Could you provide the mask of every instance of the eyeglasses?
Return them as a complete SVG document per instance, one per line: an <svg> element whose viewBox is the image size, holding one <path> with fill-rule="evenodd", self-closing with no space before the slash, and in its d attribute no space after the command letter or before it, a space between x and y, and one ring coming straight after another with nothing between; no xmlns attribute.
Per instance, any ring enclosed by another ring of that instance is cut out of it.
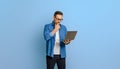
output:
<svg viewBox="0 0 120 69"><path fill-rule="evenodd" d="M56 19L62 21L64 19L60 19L55 17Z"/></svg>

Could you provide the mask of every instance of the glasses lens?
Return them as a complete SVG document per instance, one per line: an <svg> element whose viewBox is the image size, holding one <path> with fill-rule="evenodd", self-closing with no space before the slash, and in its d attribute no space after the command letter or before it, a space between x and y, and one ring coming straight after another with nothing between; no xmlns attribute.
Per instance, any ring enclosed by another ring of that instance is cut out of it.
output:
<svg viewBox="0 0 120 69"><path fill-rule="evenodd" d="M64 19L55 18L58 20L62 21Z"/></svg>

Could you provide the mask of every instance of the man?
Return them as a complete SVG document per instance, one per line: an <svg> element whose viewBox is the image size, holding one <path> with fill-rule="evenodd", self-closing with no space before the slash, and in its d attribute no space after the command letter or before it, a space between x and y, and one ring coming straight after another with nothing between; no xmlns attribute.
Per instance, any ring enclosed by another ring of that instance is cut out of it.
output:
<svg viewBox="0 0 120 69"><path fill-rule="evenodd" d="M63 18L63 13L60 11L56 11L54 14L52 23L48 24L45 25L44 30L44 37L46 41L46 47L47 45L46 50L47 56L46 57L47 69L54 69L55 63L57 63L58 69L65 69L66 67L66 59L65 61L66 53L66 49L65 45L69 44L70 42L69 38L68 40L64 40L66 35L67 31L66 27L64 25L60 24L63 19L62 16Z"/></svg>

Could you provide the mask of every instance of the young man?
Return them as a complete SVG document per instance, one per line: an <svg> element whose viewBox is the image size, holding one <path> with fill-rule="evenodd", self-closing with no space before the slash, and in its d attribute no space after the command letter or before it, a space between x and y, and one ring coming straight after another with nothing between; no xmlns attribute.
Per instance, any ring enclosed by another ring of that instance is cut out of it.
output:
<svg viewBox="0 0 120 69"><path fill-rule="evenodd" d="M56 11L54 14L52 23L48 24L45 25L44 30L44 37L46 41L46 47L47 45L46 50L47 55L46 57L47 69L54 69L55 63L57 63L58 69L66 69L66 59L65 61L66 53L66 46L64 46L70 43L70 42L69 38L68 40L64 40L66 35L67 31L66 27L64 25L60 24L63 19L63 13L60 11Z"/></svg>

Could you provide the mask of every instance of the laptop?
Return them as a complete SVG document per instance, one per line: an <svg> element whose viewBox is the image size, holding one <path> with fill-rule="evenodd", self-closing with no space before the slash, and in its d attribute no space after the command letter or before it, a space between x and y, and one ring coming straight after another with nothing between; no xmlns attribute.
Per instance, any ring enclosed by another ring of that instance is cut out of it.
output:
<svg viewBox="0 0 120 69"><path fill-rule="evenodd" d="M66 41L66 39L73 40L74 40L75 37L77 33L77 31L67 31L67 33L65 39Z"/></svg>

